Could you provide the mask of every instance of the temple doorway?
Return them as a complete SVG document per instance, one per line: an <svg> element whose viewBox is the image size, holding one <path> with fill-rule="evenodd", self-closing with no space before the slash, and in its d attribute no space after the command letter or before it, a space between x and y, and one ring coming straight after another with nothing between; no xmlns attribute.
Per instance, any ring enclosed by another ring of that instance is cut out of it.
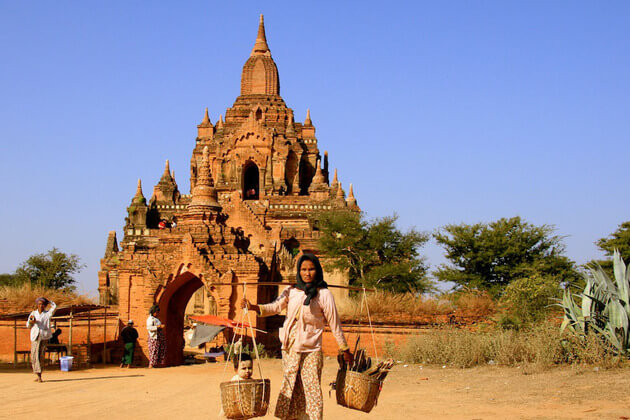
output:
<svg viewBox="0 0 630 420"><path fill-rule="evenodd" d="M184 272L168 284L164 292L160 297L159 301L160 311L160 319L165 325L166 352L165 363L168 366L175 366L183 364L184 360L184 329L186 318L186 308L194 295L199 289L204 288L203 282L196 276L189 272Z"/></svg>
<svg viewBox="0 0 630 420"><path fill-rule="evenodd" d="M259 170L257 165L250 161L244 166L243 179L243 200L259 200Z"/></svg>

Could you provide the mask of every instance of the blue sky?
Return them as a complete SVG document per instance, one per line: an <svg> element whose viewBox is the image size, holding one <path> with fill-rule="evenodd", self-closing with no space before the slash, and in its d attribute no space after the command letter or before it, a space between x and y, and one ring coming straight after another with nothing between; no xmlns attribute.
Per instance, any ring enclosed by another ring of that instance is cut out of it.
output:
<svg viewBox="0 0 630 420"><path fill-rule="evenodd" d="M238 96L241 69L254 43L259 13L264 13L269 44L279 69L282 96L301 121L309 106L322 151L327 149L345 187L352 181L359 204L372 217L398 213L400 227L430 231L449 223L488 221L518 215L531 223L556 225L558 234L566 236L567 255L579 263L601 256L593 243L630 218L630 197L627 192L630 124L630 2L513 2L509 1L391 2L140 2L60 2L0 1L0 170L4 194L1 216L0 272L11 272L31 254L55 247L79 255L87 266L79 276L79 291L95 294L99 262L110 230L120 231L137 179L142 177L145 195L149 196L168 158L182 192L189 192L189 161L198 125L207 106L214 122ZM432 243L422 250L433 266L443 262L442 250Z"/></svg>

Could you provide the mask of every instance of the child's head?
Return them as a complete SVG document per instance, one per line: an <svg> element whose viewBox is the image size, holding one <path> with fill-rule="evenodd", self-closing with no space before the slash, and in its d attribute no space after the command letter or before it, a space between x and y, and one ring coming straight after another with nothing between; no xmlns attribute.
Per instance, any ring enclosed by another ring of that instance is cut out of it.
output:
<svg viewBox="0 0 630 420"><path fill-rule="evenodd" d="M234 368L237 375L242 379L250 379L252 375L253 371L253 363L252 359L250 355L246 353L242 353L240 356L240 361L237 355L234 356Z"/></svg>

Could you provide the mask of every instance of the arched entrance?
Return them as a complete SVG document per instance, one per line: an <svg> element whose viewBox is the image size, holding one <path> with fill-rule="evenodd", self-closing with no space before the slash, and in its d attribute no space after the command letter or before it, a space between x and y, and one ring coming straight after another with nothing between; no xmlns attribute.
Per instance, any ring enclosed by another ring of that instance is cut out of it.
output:
<svg viewBox="0 0 630 420"><path fill-rule="evenodd" d="M244 166L243 177L243 198L246 200L259 200L259 170L257 165L254 162L250 161Z"/></svg>
<svg viewBox="0 0 630 420"><path fill-rule="evenodd" d="M308 190L312 181L315 171L313 167L305 154L300 161L299 170L299 182L300 190L299 195L308 195Z"/></svg>
<svg viewBox="0 0 630 420"><path fill-rule="evenodd" d="M167 366L176 366L183 364L183 351L185 342L183 337L185 312L186 307L193 294L200 288L204 286L203 282L196 276L190 272L186 272L181 274L169 283L160 298L159 303L161 315L160 319L166 326L165 330L166 346L166 355L165 362Z"/></svg>

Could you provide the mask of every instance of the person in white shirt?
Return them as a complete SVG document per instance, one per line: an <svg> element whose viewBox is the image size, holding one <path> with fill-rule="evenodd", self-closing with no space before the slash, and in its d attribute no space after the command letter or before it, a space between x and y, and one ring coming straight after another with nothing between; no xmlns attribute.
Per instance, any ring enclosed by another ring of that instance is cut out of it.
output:
<svg viewBox="0 0 630 420"><path fill-rule="evenodd" d="M32 368L37 377L35 382L42 382L42 372L40 360L42 356L45 344L52 336L50 325L50 321L56 310L56 304L44 297L40 297L36 299L37 310L31 312L26 323L27 327L31 329L30 333L31 345L31 358ZM45 309L50 302L50 310Z"/></svg>
<svg viewBox="0 0 630 420"><path fill-rule="evenodd" d="M165 357L166 349L164 330L165 326L157 317L159 313L160 309L158 305L153 305L150 309L150 313L146 324L149 335L148 343L149 355L149 368L160 366L163 362Z"/></svg>

